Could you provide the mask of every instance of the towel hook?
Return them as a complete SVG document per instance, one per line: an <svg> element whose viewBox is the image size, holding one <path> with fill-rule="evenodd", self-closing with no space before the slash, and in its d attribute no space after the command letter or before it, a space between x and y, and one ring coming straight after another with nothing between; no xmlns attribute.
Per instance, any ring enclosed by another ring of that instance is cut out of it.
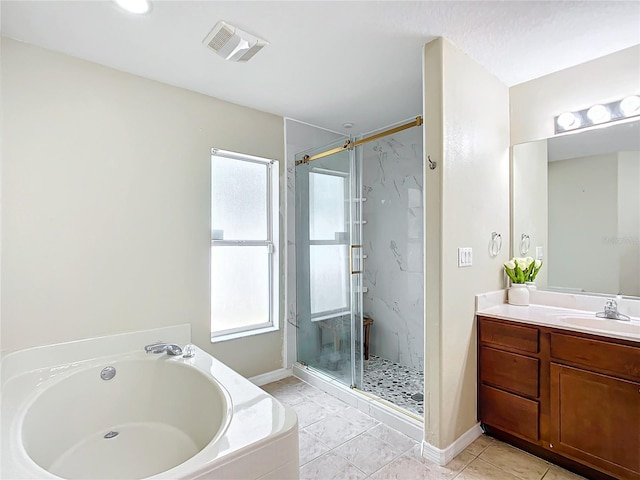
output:
<svg viewBox="0 0 640 480"><path fill-rule="evenodd" d="M489 250L489 252L492 257L496 257L500 252L502 247L502 235L494 231L492 234Z"/></svg>
<svg viewBox="0 0 640 480"><path fill-rule="evenodd" d="M437 167L437 163L431 160L430 155L428 155L429 168L432 170L433 170Z"/></svg>
<svg viewBox="0 0 640 480"><path fill-rule="evenodd" d="M520 247L520 254L524 256L525 255L529 252L530 246L530 237L528 234L522 233L521 238L520 244L519 249Z"/></svg>

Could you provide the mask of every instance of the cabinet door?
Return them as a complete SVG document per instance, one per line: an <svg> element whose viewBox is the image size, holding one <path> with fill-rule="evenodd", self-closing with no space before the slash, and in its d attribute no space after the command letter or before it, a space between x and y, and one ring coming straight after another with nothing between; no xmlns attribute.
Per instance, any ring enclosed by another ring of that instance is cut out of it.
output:
<svg viewBox="0 0 640 480"><path fill-rule="evenodd" d="M628 381L579 369L551 363L550 369L551 379L551 442L553 450L590 464L599 469L620 478L637 479L640 474L640 383Z"/></svg>

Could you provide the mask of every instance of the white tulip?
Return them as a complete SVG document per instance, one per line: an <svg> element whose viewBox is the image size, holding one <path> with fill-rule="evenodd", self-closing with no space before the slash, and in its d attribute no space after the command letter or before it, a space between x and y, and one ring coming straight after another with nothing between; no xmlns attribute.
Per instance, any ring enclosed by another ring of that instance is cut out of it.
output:
<svg viewBox="0 0 640 480"><path fill-rule="evenodd" d="M516 268L516 264L513 259L511 260L510 260L505 263L504 264L505 268L510 269L508 270L513 270Z"/></svg>
<svg viewBox="0 0 640 480"><path fill-rule="evenodd" d="M540 260L535 260L534 266L536 269L540 268L541 264L542 264L542 261Z"/></svg>
<svg viewBox="0 0 640 480"><path fill-rule="evenodd" d="M523 270L526 269L526 259L522 257L519 257L514 259L516 264Z"/></svg>

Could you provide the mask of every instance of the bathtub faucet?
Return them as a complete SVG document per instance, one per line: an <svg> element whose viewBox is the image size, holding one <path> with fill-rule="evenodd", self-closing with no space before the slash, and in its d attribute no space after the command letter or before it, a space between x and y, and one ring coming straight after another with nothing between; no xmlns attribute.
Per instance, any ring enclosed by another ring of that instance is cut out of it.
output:
<svg viewBox="0 0 640 480"><path fill-rule="evenodd" d="M166 352L168 356L177 356L182 355L182 348L175 344L167 344L162 342L148 345L144 347L146 353L152 353L157 354Z"/></svg>

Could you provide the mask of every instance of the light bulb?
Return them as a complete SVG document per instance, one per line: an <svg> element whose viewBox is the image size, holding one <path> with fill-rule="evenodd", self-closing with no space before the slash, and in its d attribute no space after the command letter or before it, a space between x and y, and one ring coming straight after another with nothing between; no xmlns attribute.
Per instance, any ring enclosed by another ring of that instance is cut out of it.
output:
<svg viewBox="0 0 640 480"><path fill-rule="evenodd" d="M557 124L564 129L572 128L576 128L581 125L578 118L574 113L570 112L565 112L560 115L557 119Z"/></svg>
<svg viewBox="0 0 640 480"><path fill-rule="evenodd" d="M640 113L640 97L635 95L624 98L620 103L620 109L625 116L630 116L635 114Z"/></svg>
<svg viewBox="0 0 640 480"><path fill-rule="evenodd" d="M610 120L611 116L609 110L605 106L601 105L595 105L588 109L587 115L590 120L595 124L605 122Z"/></svg>
<svg viewBox="0 0 640 480"><path fill-rule="evenodd" d="M150 9L150 2L147 0L114 0L120 7L127 11L131 13L138 14L142 14L147 13Z"/></svg>

